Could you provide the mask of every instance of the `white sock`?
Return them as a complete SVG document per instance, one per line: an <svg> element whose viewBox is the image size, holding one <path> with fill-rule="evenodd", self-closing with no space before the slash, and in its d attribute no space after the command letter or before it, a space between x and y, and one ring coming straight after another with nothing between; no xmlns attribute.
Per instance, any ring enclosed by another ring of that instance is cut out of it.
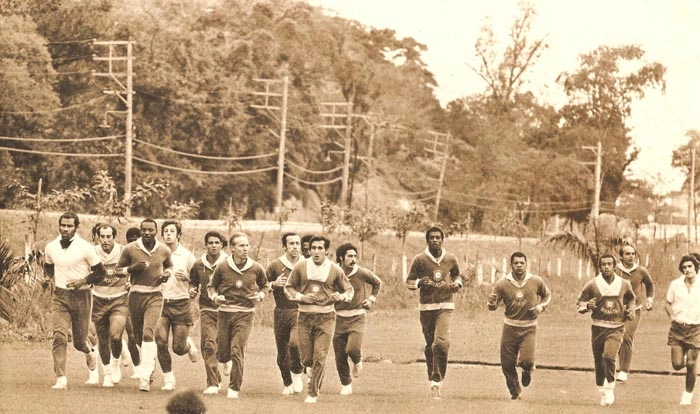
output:
<svg viewBox="0 0 700 414"><path fill-rule="evenodd" d="M141 348L141 354L142 360L140 365L141 367L141 379L149 379L155 368L155 364L157 353L157 347L156 342L152 341L150 342L143 342Z"/></svg>

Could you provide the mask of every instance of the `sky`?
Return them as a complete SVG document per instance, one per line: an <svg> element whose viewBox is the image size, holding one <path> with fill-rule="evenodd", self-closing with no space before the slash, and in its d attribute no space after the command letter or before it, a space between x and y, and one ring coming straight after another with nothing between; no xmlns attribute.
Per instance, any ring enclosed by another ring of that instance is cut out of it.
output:
<svg viewBox="0 0 700 414"><path fill-rule="evenodd" d="M538 13L532 26L535 36L546 37L548 47L527 77L528 81L522 88L534 92L542 102L559 107L564 101L563 91L554 81L562 71L575 71L579 67L578 57L601 46L638 45L646 52L644 60L660 62L667 67L665 92L651 91L641 100L634 103L628 125L633 142L641 151L637 159L628 169L629 176L645 179L655 184L656 192L661 194L680 189L685 177L683 172L671 166L672 150L688 142L686 132L691 129L700 130L700 0L588 0L584 1L532 0L531 4ZM497 38L505 43L509 28L518 13L518 0L307 0L311 5L325 7L329 13L356 20L370 27L394 29L398 38L411 37L428 47L422 58L439 83L434 93L444 106L451 100L484 91L486 85L467 65L479 66L473 49L481 27L487 22L491 25Z"/></svg>

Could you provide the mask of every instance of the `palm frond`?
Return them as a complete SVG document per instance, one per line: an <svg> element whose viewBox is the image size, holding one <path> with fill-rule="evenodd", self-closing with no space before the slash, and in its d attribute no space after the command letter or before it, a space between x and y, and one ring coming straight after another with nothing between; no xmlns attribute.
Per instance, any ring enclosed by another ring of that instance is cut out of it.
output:
<svg viewBox="0 0 700 414"><path fill-rule="evenodd" d="M567 230L561 230L561 231L540 241L539 244L549 248L569 251L577 257L584 260L589 260L595 263L596 257L596 252L594 246L587 240L585 236L578 232Z"/></svg>

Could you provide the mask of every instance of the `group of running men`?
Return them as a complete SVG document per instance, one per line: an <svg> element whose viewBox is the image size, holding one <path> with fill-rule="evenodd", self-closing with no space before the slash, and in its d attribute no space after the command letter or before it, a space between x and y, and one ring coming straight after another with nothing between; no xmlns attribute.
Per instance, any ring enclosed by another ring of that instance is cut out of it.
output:
<svg viewBox="0 0 700 414"><path fill-rule="evenodd" d="M90 384L99 384L94 346L97 342L104 373L103 387L110 387L119 382L124 328L128 328L128 348L141 391L150 391L157 358L163 372L164 391L176 387L168 345L171 332L173 353L197 360L197 349L188 332L193 323L191 300L199 295L200 343L208 384L203 394L218 394L223 383L218 364L224 364L224 374L229 376L227 398L238 399L243 377L245 348L253 326L255 307L271 291L275 300L274 331L284 395L300 394L304 388L303 374L307 376L307 403L317 402L331 344L342 387L340 395L352 394L352 379L362 372L362 347L366 312L376 300L383 282L371 270L357 266L357 248L347 242L336 249L336 265L328 257L331 242L325 236L285 233L281 240L284 253L265 268L249 256L249 239L245 233L235 232L228 241L230 256L223 252L228 242L215 230L204 234L206 252L198 259L179 242L183 229L177 221L164 221L161 227L162 244L156 238L158 225L152 218L141 221L139 229L130 229L126 247L116 243L117 229L105 223L94 228L95 245L84 240L76 232L80 221L77 215L65 212L59 219L60 236L45 247L45 274L56 279L52 305L54 370L57 378L54 390L67 388L65 369L68 336L72 328L74 347L86 354ZM614 384L628 381L634 336L642 316L642 309L653 310L655 285L647 269L639 265L636 249L629 244L619 250L620 263L611 253L598 257L599 274L585 284L576 303L579 313L592 312L591 337L596 382L604 407L614 404ZM413 258L406 280L407 288L419 291L420 322L425 342L424 351L431 397L439 400L447 368L454 295L465 285L456 256L442 248L445 236L441 227L434 226L425 231L426 250ZM537 318L551 303L551 292L542 278L527 271L527 256L517 251L510 257L511 271L495 283L486 305L493 312L503 303L505 310L500 356L502 370L512 399L520 399L522 388L530 385L535 365ZM700 255L682 256L678 270L683 274L670 284L664 308L672 321L668 336L674 370L686 369L686 385L679 404L691 405L697 372L696 363L700 346L700 283L695 283L700 264ZM88 340L91 320L99 340Z"/></svg>
<svg viewBox="0 0 700 414"><path fill-rule="evenodd" d="M103 387L112 387L121 381L122 355L128 353L141 391L150 392L157 360L163 372L163 390L173 390L176 383L169 346L172 333L172 351L179 356L187 354L194 363L198 358L198 350L188 333L194 321L191 300L199 296L201 349L208 383L203 394L217 394L223 384L219 364L223 364L224 375L229 375L227 397L237 399L242 385L245 349L253 326L255 307L271 291L275 300L274 331L284 395L300 394L304 388L303 374L307 376L308 388L305 403L316 403L324 376L326 359L332 344L341 384L341 395L352 394L352 379L359 376L363 366L361 353L366 313L376 300L383 282L371 270L357 266L357 248L348 242L335 249L337 264L328 259L330 240L322 236L285 233L281 240L284 253L265 268L249 256L249 238L244 232L235 232L228 241L217 231L208 231L204 237L206 252L198 259L180 243L182 228L178 221L164 221L161 226L162 242L157 239L158 225L154 219L143 219L138 229L129 229L125 246L116 242L117 229L109 224L98 224L93 230L93 244L77 235L80 220L76 214L67 211L59 219L59 237L46 244L44 274L54 280L55 287L51 305L53 329L52 351L56 381L53 389L67 389L66 364L67 344L72 333L74 347L85 354L89 373L87 384L99 385L98 352L103 366ZM228 243L230 256L223 251ZM126 329L128 341L121 339Z"/></svg>

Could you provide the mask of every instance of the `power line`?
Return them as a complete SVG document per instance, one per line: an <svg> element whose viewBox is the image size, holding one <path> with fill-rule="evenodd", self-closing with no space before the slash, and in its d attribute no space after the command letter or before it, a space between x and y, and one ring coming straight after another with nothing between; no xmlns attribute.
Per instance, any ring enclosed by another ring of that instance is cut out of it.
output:
<svg viewBox="0 0 700 414"><path fill-rule="evenodd" d="M105 140L117 138L124 137L123 133L122 135L115 135L100 137L76 138L57 139L45 138L32 138L14 137L10 137L0 136L0 139L7 140L16 141L39 142L55 142L53 143L68 142L73 143Z"/></svg>
<svg viewBox="0 0 700 414"><path fill-rule="evenodd" d="M437 191L436 189L427 190L421 191L412 191L414 192L409 191L395 190L390 188L386 188L385 190L395 194L410 195L419 195L433 193Z"/></svg>
<svg viewBox="0 0 700 414"><path fill-rule="evenodd" d="M305 184L312 185L325 185L333 183L342 180L342 177L336 177L336 178L325 181L316 182L304 180L294 176L284 171L284 175L294 180Z"/></svg>
<svg viewBox="0 0 700 414"><path fill-rule="evenodd" d="M44 44L45 46L56 45L72 44L81 43L91 43L95 41L97 39L93 38L89 38L91 39L78 39L70 40L58 41L54 41L48 42Z"/></svg>
<svg viewBox="0 0 700 414"><path fill-rule="evenodd" d="M238 171L210 171L187 169L163 164L143 159L137 157L133 157L134 160L157 167L180 171L182 172L199 174L218 175L245 175L269 171L274 170L278 167L275 166L267 167L254 170Z"/></svg>
<svg viewBox="0 0 700 414"><path fill-rule="evenodd" d="M154 98L170 102L181 105L195 106L214 107L230 107L242 104L238 101L229 103L213 103L195 102L188 100L171 98L158 95L154 94L138 88L134 88L135 91L141 93L141 94L150 96Z"/></svg>
<svg viewBox="0 0 700 414"><path fill-rule="evenodd" d="M55 152L41 151L21 149L16 148L0 147L0 150L5 150L11 152L18 152L35 154L46 155L66 156L71 157L122 157L124 154L106 154L84 153L69 153Z"/></svg>
<svg viewBox="0 0 700 414"><path fill-rule="evenodd" d="M46 63L59 62L68 61L72 61L86 59L92 59L92 55L80 55L78 56L71 56L59 58L43 59L22 59L21 62Z"/></svg>
<svg viewBox="0 0 700 414"><path fill-rule="evenodd" d="M214 160L234 161L258 159L265 158L278 155L276 153L271 153L258 155L235 157L229 157L211 156L195 154L183 152L160 146L141 140L134 138L134 141L152 147L168 152L190 157Z"/></svg>
<svg viewBox="0 0 700 414"><path fill-rule="evenodd" d="M103 96L97 97L86 102L73 105L49 110L27 111L0 111L0 115L26 115L39 114L56 113L78 108L90 105L100 101L106 99L107 95Z"/></svg>
<svg viewBox="0 0 700 414"><path fill-rule="evenodd" d="M339 171L344 167L340 166L333 168L333 169L320 171L307 169L295 163L288 158L284 160L288 164L303 171L304 172L312 174L327 174Z"/></svg>

